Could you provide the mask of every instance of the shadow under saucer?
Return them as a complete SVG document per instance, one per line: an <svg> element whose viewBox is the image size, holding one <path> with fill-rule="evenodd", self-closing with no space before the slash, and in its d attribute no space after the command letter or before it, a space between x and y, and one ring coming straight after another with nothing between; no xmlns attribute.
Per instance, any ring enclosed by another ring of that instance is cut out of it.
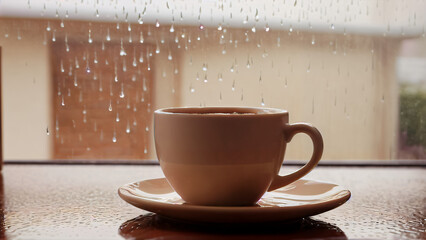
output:
<svg viewBox="0 0 426 240"><path fill-rule="evenodd" d="M335 239L348 239L343 231L336 226L309 218L305 218L289 222L279 222L240 224L236 223L226 224L190 222L167 218L153 213L149 213L124 222L119 229L119 234L126 239L219 239L285 239L324 239L328 238Z"/></svg>

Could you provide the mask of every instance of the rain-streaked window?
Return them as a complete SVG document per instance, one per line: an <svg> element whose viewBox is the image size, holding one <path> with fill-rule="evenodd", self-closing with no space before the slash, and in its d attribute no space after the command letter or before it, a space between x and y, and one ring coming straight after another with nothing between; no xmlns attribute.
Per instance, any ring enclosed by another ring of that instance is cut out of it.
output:
<svg viewBox="0 0 426 240"><path fill-rule="evenodd" d="M290 112L290 122L310 122L322 132L325 144L323 160L365 160L426 159L426 2L422 0L389 1L333 0L306 1L300 0L221 0L157 0L153 1L127 0L123 1L111 0L0 0L1 81L3 113L2 134L5 160L97 159L108 160L155 159L152 118L155 109L174 106L253 106L285 109ZM286 159L306 159L310 154L310 139L298 135L287 148Z"/></svg>

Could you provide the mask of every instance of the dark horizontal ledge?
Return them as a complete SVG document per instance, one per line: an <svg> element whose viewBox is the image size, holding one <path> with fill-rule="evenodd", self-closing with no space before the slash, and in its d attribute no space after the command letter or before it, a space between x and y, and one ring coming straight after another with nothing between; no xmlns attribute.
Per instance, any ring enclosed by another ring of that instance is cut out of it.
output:
<svg viewBox="0 0 426 240"><path fill-rule="evenodd" d="M6 165L159 165L158 160L154 160L150 159L151 160L42 160L5 160L4 163ZM426 167L426 160L321 160L318 166L329 167ZM284 160L283 165L292 166L300 166L304 165L307 161L299 160Z"/></svg>

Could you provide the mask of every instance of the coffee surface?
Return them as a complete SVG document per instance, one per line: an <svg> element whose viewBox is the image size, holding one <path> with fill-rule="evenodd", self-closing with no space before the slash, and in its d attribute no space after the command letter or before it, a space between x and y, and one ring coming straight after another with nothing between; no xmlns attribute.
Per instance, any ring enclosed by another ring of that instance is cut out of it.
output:
<svg viewBox="0 0 426 240"><path fill-rule="evenodd" d="M258 113L241 112L208 112L202 113L204 112L198 113L199 112L195 112L191 114L211 115L254 115Z"/></svg>

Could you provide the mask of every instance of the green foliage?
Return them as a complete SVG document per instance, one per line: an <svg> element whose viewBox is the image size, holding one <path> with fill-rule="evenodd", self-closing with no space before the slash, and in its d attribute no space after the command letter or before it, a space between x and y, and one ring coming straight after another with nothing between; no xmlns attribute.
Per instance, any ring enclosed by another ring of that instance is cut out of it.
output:
<svg viewBox="0 0 426 240"><path fill-rule="evenodd" d="M407 133L407 144L412 145L421 145L426 148L426 92L418 90L413 91L406 88L402 88L400 95L400 131Z"/></svg>

